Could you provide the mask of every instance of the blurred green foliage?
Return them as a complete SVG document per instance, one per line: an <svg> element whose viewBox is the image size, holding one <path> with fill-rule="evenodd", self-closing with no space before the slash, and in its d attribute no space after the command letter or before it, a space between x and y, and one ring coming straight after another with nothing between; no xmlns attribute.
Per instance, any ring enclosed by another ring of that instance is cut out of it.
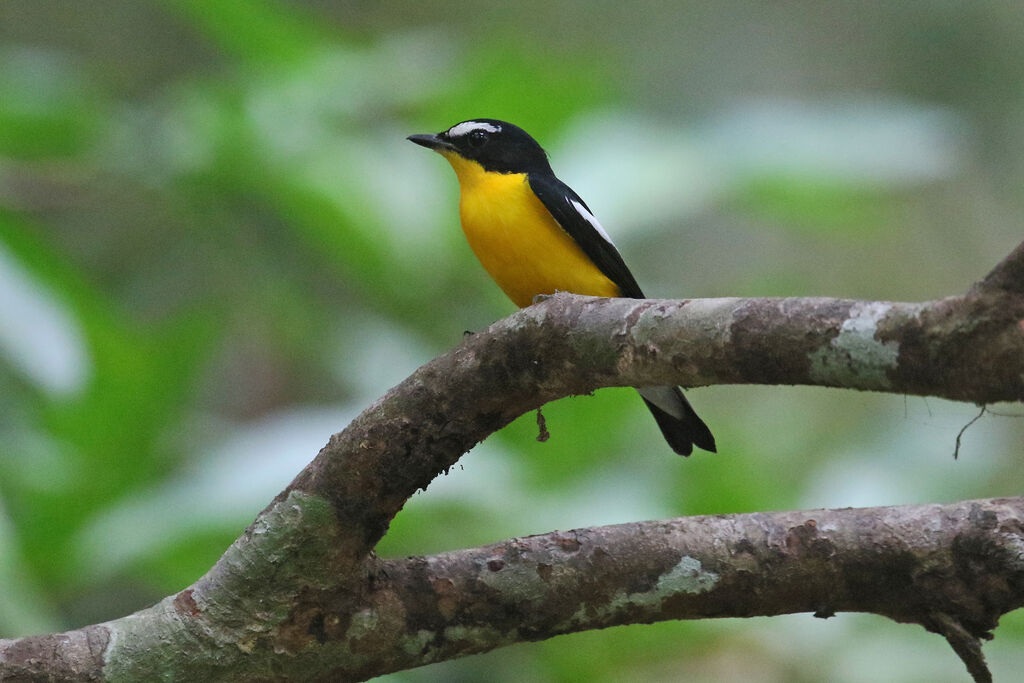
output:
<svg viewBox="0 0 1024 683"><path fill-rule="evenodd" d="M1024 83L1022 9L1011 3L857 9L844 5L528 3L497 15L469 5L206 0L59 2L7 0L0 5L0 581L0 638L67 628L127 614L193 582L335 430L418 365L513 309L472 258L457 227L455 182L444 162L406 143L403 137L481 115L512 120L531 131L551 153L554 167L601 216L646 289L654 296L832 295L911 300L960 292L1020 239L1024 100L1007 96L1006 83ZM951 460L954 436L975 409L943 402L796 388L720 387L692 391L692 400L718 436L721 454L674 458L631 389L609 389L544 407L551 440L538 444L536 415L527 415L489 439L405 508L378 549L384 555L426 553L563 528L668 516L802 507L908 503L1019 494L1024 480L1016 464L1024 434L1019 417L988 417L967 432L959 463ZM570 636L395 676L402 680L954 680L961 666L938 638L875 618L844 616L827 623L796 615L775 620L661 624ZM988 650L997 676L1018 666L1024 620L1012 614Z"/></svg>

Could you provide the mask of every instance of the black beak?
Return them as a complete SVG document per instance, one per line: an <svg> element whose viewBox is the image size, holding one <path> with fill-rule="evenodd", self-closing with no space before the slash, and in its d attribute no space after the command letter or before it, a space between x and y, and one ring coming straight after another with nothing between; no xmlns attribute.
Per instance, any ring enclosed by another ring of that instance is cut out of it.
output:
<svg viewBox="0 0 1024 683"><path fill-rule="evenodd" d="M437 150L446 149L453 149L453 145L434 134L415 134L407 137L408 140L429 149Z"/></svg>

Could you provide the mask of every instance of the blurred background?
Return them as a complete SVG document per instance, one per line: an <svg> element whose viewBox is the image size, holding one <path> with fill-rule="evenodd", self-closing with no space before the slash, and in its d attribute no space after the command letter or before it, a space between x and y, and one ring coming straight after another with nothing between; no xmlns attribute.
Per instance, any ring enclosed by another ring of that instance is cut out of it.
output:
<svg viewBox="0 0 1024 683"><path fill-rule="evenodd" d="M487 8L470 3L399 3L262 0L3 0L0 9L0 638L65 629L128 614L194 582L335 431L414 368L514 309L476 263L457 226L457 182L444 160L403 140L472 117L506 118L526 128L549 150L556 172L582 195L609 230L649 296L674 297L818 295L919 301L963 292L1024 237L1024 4L1008 1L970 3L542 2L531 0ZM551 440L539 444L533 414L488 439L405 508L378 549L385 556L431 553L557 529L689 514L950 501L1022 493L1022 406L996 406L965 433L958 462L952 458L957 433L978 408L936 400L806 388L734 386L693 390L690 397L719 440L720 453L674 457L633 391L613 388L545 407ZM941 638L869 615L842 615L827 621L795 617L656 624L561 637L388 677L393 681L870 681L963 681L965 670ZM1007 616L986 650L998 681L1024 668L1024 617Z"/></svg>

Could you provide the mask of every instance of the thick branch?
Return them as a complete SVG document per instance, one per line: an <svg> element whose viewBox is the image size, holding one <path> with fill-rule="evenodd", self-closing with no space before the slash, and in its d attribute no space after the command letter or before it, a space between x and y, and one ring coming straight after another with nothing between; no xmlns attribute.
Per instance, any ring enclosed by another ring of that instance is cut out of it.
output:
<svg viewBox="0 0 1024 683"><path fill-rule="evenodd" d="M489 547L383 563L383 576L369 597L383 627L373 633L374 658L393 660L387 668L371 671L376 674L528 640L542 640L559 634L618 625L677 619L762 616L806 612L827 618L837 612L870 612L941 632L953 623L981 653L979 640L988 638L1000 615L1024 604L1024 559L1018 551L1024 541L1024 498L935 505L710 516L617 525L515 539Z"/></svg>
<svg viewBox="0 0 1024 683"><path fill-rule="evenodd" d="M977 681L987 679L978 641L988 638L1000 615L1024 604L1024 498L971 501L954 504L707 516L599 527L508 540L493 546L401 560L367 560L356 583L329 576L329 569L301 562L308 584L281 609L276 592L265 592L239 612L224 613L228 585L215 597L209 579L137 615L68 634L0 642L0 672L29 676L52 671L45 656L59 650L68 666L82 662L81 674L124 680L154 680L170 660L177 680L255 680L278 679L357 680L520 642L588 629L665 620L755 616L808 612L824 618L840 611L872 612L941 633L954 642ZM315 503L292 496L289 516L272 519L277 529L248 537L249 548L235 547L227 559L279 557L282 538L303 536L326 521ZM251 566L238 568L262 588L265 577Z"/></svg>

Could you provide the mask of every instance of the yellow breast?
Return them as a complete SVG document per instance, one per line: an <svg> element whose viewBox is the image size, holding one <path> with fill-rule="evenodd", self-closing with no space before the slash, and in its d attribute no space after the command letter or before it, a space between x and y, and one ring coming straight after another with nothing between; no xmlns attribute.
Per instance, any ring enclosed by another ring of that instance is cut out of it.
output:
<svg viewBox="0 0 1024 683"><path fill-rule="evenodd" d="M461 189L460 214L463 230L472 249L483 266L505 293L520 307L529 306L536 295L563 291L586 295L615 297L620 295L620 289L592 263L576 243L558 224L530 189L526 174L506 174L487 172L476 162L466 160L454 153L443 153L456 171Z"/></svg>

